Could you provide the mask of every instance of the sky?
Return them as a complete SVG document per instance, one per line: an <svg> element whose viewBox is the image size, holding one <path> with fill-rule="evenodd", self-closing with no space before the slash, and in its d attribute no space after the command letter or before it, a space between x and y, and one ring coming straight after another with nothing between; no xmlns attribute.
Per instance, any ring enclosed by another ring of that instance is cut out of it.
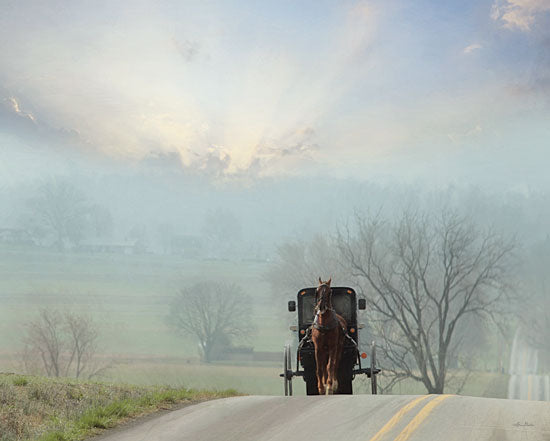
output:
<svg viewBox="0 0 550 441"><path fill-rule="evenodd" d="M471 183L520 189L550 188L550 61L550 0L471 0L261 1L83 1L0 0L0 182L68 172L154 170L199 174L215 182L240 181L250 184L263 179L296 176L327 176L376 181L424 181L436 185Z"/></svg>

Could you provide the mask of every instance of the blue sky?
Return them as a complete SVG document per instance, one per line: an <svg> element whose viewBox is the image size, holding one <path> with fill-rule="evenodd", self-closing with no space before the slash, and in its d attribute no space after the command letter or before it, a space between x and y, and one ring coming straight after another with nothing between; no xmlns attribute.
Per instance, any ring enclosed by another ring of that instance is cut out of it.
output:
<svg viewBox="0 0 550 441"><path fill-rule="evenodd" d="M408 1L296 1L250 2L122 1L116 2L20 1L4 1L0 24L0 147L5 153L0 172L6 176L25 166L29 174L62 170L68 158L89 167L135 167L155 161L222 179L255 179L296 174L328 174L366 179L425 179L438 185L466 180L501 185L550 187L545 166L550 160L550 0Z"/></svg>

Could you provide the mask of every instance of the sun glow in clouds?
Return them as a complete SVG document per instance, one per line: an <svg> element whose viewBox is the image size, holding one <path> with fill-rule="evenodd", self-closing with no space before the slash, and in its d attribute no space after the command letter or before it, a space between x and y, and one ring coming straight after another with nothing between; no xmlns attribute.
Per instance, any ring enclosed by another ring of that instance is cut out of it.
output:
<svg viewBox="0 0 550 441"><path fill-rule="evenodd" d="M37 0L16 4L0 16L0 111L34 124L41 130L29 143L61 145L67 150L87 150L120 161L178 167L212 176L260 176L340 170L366 176L366 169L377 170L380 162L415 154L422 161L436 154L451 154L468 145L477 151L501 138L509 119L523 111L527 116L531 105L526 92L546 83L546 60L542 57L532 84L524 84L525 69L538 45L530 39L546 34L535 26L547 23L548 3L542 0L497 0L485 19L485 28L472 33L471 14L449 12L447 3L428 8L424 3L357 1L327 3L286 1L274 3L176 2L107 3L103 8L63 2L61 9ZM531 40L514 54L508 40L519 34ZM14 124L13 131L25 138L21 124ZM524 58L511 67L507 60ZM484 127L470 135L471 127Z"/></svg>
<svg viewBox="0 0 550 441"><path fill-rule="evenodd" d="M30 58L38 53L40 59L47 50L49 58L40 75L13 79L17 87L24 88L54 127L75 128L104 154L138 160L158 152L176 152L184 165L201 167L215 156L226 173L236 173L254 167L263 174L279 162L283 168L295 159L311 159L320 150L313 139L304 140L304 131L310 130L308 137L312 138L316 132L315 127L332 111L333 107L359 80L354 71L367 61L363 54L374 29L373 14L363 1L334 11L333 16L323 17L328 23L304 25L298 22L289 24L291 35L281 28L287 19L282 16L278 22L268 23L265 18L240 16L237 23L227 19L235 11L227 11L222 5L197 7L194 14L170 16L169 12L150 5L139 11L117 10L118 24L114 26L106 23L92 11L68 6L63 13L76 21L84 21L78 28L69 22L61 22L43 7L45 16L53 19L54 26L35 16L39 36L48 35L45 42L37 38L32 45L19 45L20 54L15 62L29 69ZM15 99L11 98L15 113L21 112ZM201 21L209 24L200 29ZM59 25L65 32L57 32ZM93 35L85 35L88 28Z"/></svg>

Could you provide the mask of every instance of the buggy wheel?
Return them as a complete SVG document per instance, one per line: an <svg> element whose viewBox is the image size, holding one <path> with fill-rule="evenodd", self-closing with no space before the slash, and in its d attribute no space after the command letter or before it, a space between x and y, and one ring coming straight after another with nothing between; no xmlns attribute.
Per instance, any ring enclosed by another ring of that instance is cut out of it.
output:
<svg viewBox="0 0 550 441"><path fill-rule="evenodd" d="M290 346L291 345L287 344L284 349L283 366L283 374L284 388L285 396L291 396L293 393L292 382L292 378L293 374L291 361L290 350Z"/></svg>
<svg viewBox="0 0 550 441"><path fill-rule="evenodd" d="M375 370L376 368L376 346L374 341L372 341L371 346L371 391L372 395L377 394L377 375Z"/></svg>

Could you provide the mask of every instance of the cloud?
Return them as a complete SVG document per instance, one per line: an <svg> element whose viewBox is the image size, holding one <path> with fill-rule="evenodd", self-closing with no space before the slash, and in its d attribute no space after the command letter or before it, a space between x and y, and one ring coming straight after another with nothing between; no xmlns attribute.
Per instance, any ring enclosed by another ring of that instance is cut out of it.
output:
<svg viewBox="0 0 550 441"><path fill-rule="evenodd" d="M81 136L80 132L76 129L64 127L55 127L40 117L40 112L32 112L27 111L22 103L29 103L30 101L11 94L6 94L4 89L0 87L0 131L7 135L15 136L24 143L37 148L49 147L55 150L68 150L80 149L87 152L90 148L89 143Z"/></svg>
<svg viewBox="0 0 550 441"><path fill-rule="evenodd" d="M33 122L34 123L36 123L36 120L33 114L29 112L26 112L22 111L18 100L16 97L11 96L9 97L4 99L5 104L7 108L11 109L14 113L21 117L29 120Z"/></svg>
<svg viewBox="0 0 550 441"><path fill-rule="evenodd" d="M199 45L197 42L188 40L183 41L179 41L174 38L172 40L178 52L186 62L191 62L196 59L199 53Z"/></svg>
<svg viewBox="0 0 550 441"><path fill-rule="evenodd" d="M543 14L550 12L550 1L546 0L496 0L492 7L491 14L491 18L499 23L504 27L513 30L519 30L525 32L530 31L538 18Z"/></svg>
<svg viewBox="0 0 550 441"><path fill-rule="evenodd" d="M86 140L86 148L115 161L144 162L159 168L182 162L182 168L193 167L207 174L236 174L263 164L262 171L268 174L268 163L287 173L290 168L301 171L300 157L308 165L317 145L308 126L320 127L319 139L325 139L334 115L363 84L371 62L369 57L381 9L366 1L354 1L316 9L314 14L325 21L322 27L317 20L289 20L301 7L288 7L275 16L260 1L251 14L242 15L242 11L223 2L211 6L176 7L180 2L168 1L129 8L115 4L107 8L85 7L63 8L63 14L55 14L37 2L37 8L13 7L0 16L0 41L11 42L0 54L0 83L9 84L10 90L0 94L0 125L38 148L57 146L79 149L82 143L77 139L69 140L69 135ZM75 128L73 133L59 128ZM15 95L15 101L2 99Z"/></svg>
<svg viewBox="0 0 550 441"><path fill-rule="evenodd" d="M316 133L314 129L310 127L305 127L285 134L278 139L269 141L262 142L258 147L257 151L261 156L280 157L293 156L297 155L304 156L308 156L310 153L319 149L319 145L314 140Z"/></svg>
<svg viewBox="0 0 550 441"><path fill-rule="evenodd" d="M180 152L176 151L166 152L168 151L152 151L139 162L147 168L158 169L164 171L168 170L172 170L179 171L183 166L183 161Z"/></svg>
<svg viewBox="0 0 550 441"><path fill-rule="evenodd" d="M206 153L202 155L192 165L194 169L212 178L219 178L226 173L231 164L231 155L223 147L217 146L213 146L208 149Z"/></svg>
<svg viewBox="0 0 550 441"><path fill-rule="evenodd" d="M465 54L469 54L476 50L482 49L484 47L480 44L478 43L474 43L464 48L463 53Z"/></svg>
<svg viewBox="0 0 550 441"><path fill-rule="evenodd" d="M214 181L223 178L231 164L231 156L223 147L217 146L211 146L204 152L200 154L195 152L184 151L192 156L184 158L183 152L176 150L171 151L161 150L152 151L138 162L147 170L158 170L163 173L168 172L172 172L181 173L188 176L196 176L198 175L210 178Z"/></svg>

